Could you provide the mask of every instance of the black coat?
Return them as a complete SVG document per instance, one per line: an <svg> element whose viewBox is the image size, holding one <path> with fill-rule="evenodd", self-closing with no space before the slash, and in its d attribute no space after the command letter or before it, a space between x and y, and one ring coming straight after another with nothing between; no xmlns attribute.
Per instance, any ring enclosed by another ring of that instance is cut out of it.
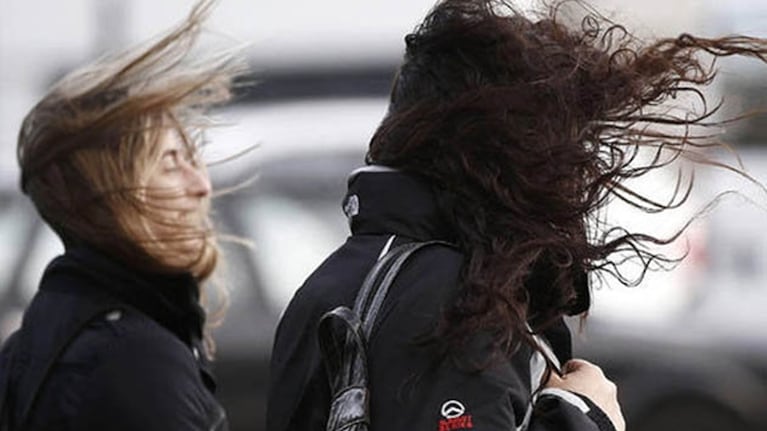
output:
<svg viewBox="0 0 767 431"><path fill-rule="evenodd" d="M224 430L228 428L224 411L213 395L215 385L202 349L201 339L204 311L199 307L197 282L189 275L171 276L139 273L87 248L74 248L52 261L44 273L39 290L25 313L21 329L9 338L0 355L0 378L8 380L8 401L11 429L18 429L22 412L29 403L36 379L43 375L46 360L56 355L52 350L70 334L76 334L61 353L42 384L30 411L27 430L165 430ZM82 325L86 314L98 309L105 310Z"/></svg>
<svg viewBox="0 0 767 431"><path fill-rule="evenodd" d="M420 336L432 334L442 312L457 294L464 257L460 250L445 246L432 246L419 251L402 269L387 296L367 348L370 384L371 430L410 430L439 431L475 429L485 431L516 430L526 424L528 430L586 431L609 430L613 428L602 411L587 398L562 391L548 391L534 395L545 370L544 358L530 347L523 347L508 361L476 372L457 364L456 358L482 363L488 357L489 340L479 335L469 343L467 350L439 360L433 344L417 342ZM272 357L267 422L267 431L306 430L324 430L331 396L317 341L317 322L323 314L339 305L351 307L364 278L392 238L394 244L412 241L451 240L451 230L441 214L431 189L423 182L398 172L373 168L352 176L344 203L345 211L350 218L352 236L317 269L297 292L284 314L277 331ZM545 335L560 362L570 359L570 333L562 322Z"/></svg>

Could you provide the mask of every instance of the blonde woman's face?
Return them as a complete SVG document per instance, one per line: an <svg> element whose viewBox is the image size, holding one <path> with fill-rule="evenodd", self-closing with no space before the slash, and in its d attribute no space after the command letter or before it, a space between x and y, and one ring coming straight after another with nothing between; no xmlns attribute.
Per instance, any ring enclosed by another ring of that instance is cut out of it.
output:
<svg viewBox="0 0 767 431"><path fill-rule="evenodd" d="M153 240L150 244L150 252L158 254L170 266L186 266L198 259L203 250L206 240L206 228L205 223L211 190L211 184L205 167L198 162L192 150L175 130L169 129L159 137L157 157L148 164L145 176L144 193L148 209L147 228Z"/></svg>

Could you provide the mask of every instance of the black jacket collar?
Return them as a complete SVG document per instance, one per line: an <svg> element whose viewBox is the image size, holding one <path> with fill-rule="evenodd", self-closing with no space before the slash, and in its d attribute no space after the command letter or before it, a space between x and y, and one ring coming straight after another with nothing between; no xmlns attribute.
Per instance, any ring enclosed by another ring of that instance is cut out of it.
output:
<svg viewBox="0 0 767 431"><path fill-rule="evenodd" d="M78 246L69 249L50 263L45 272L40 287L41 291L50 290L67 291L92 297L105 295L134 307L154 320L173 333L188 345L201 338L205 317L204 311L200 305L198 283L191 274L161 274L138 271L88 247Z"/></svg>
<svg viewBox="0 0 767 431"><path fill-rule="evenodd" d="M352 233L357 235L376 234L394 234L422 241L432 240L436 239L450 241L452 237L450 228L439 206L435 195L430 185L425 181L415 176L382 166L370 166L353 172L348 179L348 191L343 202L343 208L350 222Z"/></svg>

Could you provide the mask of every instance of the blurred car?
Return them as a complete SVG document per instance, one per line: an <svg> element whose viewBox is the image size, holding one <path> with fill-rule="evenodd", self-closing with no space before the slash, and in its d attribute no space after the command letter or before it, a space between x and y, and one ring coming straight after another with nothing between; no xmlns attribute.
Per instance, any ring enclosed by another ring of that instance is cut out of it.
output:
<svg viewBox="0 0 767 431"><path fill-rule="evenodd" d="M231 291L231 304L223 324L213 332L217 341L216 373L219 379L219 398L228 410L232 430L263 430L269 357L274 331L282 310L305 277L349 234L340 206L347 174L362 163L367 142L387 109L383 89L377 94L326 94L305 101L297 96L284 100L276 98L237 105L220 113L231 125L210 131L211 145L205 155L217 190L247 186L214 198L215 217L222 233L254 242L252 246L223 242L226 266L224 278ZM725 331L707 331L721 316L697 314L685 309L670 327L630 324L594 315L585 337L576 337L578 354L603 366L618 385L630 431L711 430L759 431L767 429L767 329L730 327ZM1 258L6 270L0 274L0 299L4 336L13 327L34 290L45 263L62 248L53 234L31 212L31 205L15 191L0 194L0 232L5 236ZM216 161L252 148L256 149L220 166Z"/></svg>

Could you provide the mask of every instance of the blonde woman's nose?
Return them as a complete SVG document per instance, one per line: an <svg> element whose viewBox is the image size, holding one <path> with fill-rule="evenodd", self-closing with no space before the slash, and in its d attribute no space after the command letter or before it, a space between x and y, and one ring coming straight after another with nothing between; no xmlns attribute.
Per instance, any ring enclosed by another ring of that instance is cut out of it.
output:
<svg viewBox="0 0 767 431"><path fill-rule="evenodd" d="M201 197L206 197L210 195L212 191L212 185L207 171L191 165L187 165L187 189L190 195Z"/></svg>

